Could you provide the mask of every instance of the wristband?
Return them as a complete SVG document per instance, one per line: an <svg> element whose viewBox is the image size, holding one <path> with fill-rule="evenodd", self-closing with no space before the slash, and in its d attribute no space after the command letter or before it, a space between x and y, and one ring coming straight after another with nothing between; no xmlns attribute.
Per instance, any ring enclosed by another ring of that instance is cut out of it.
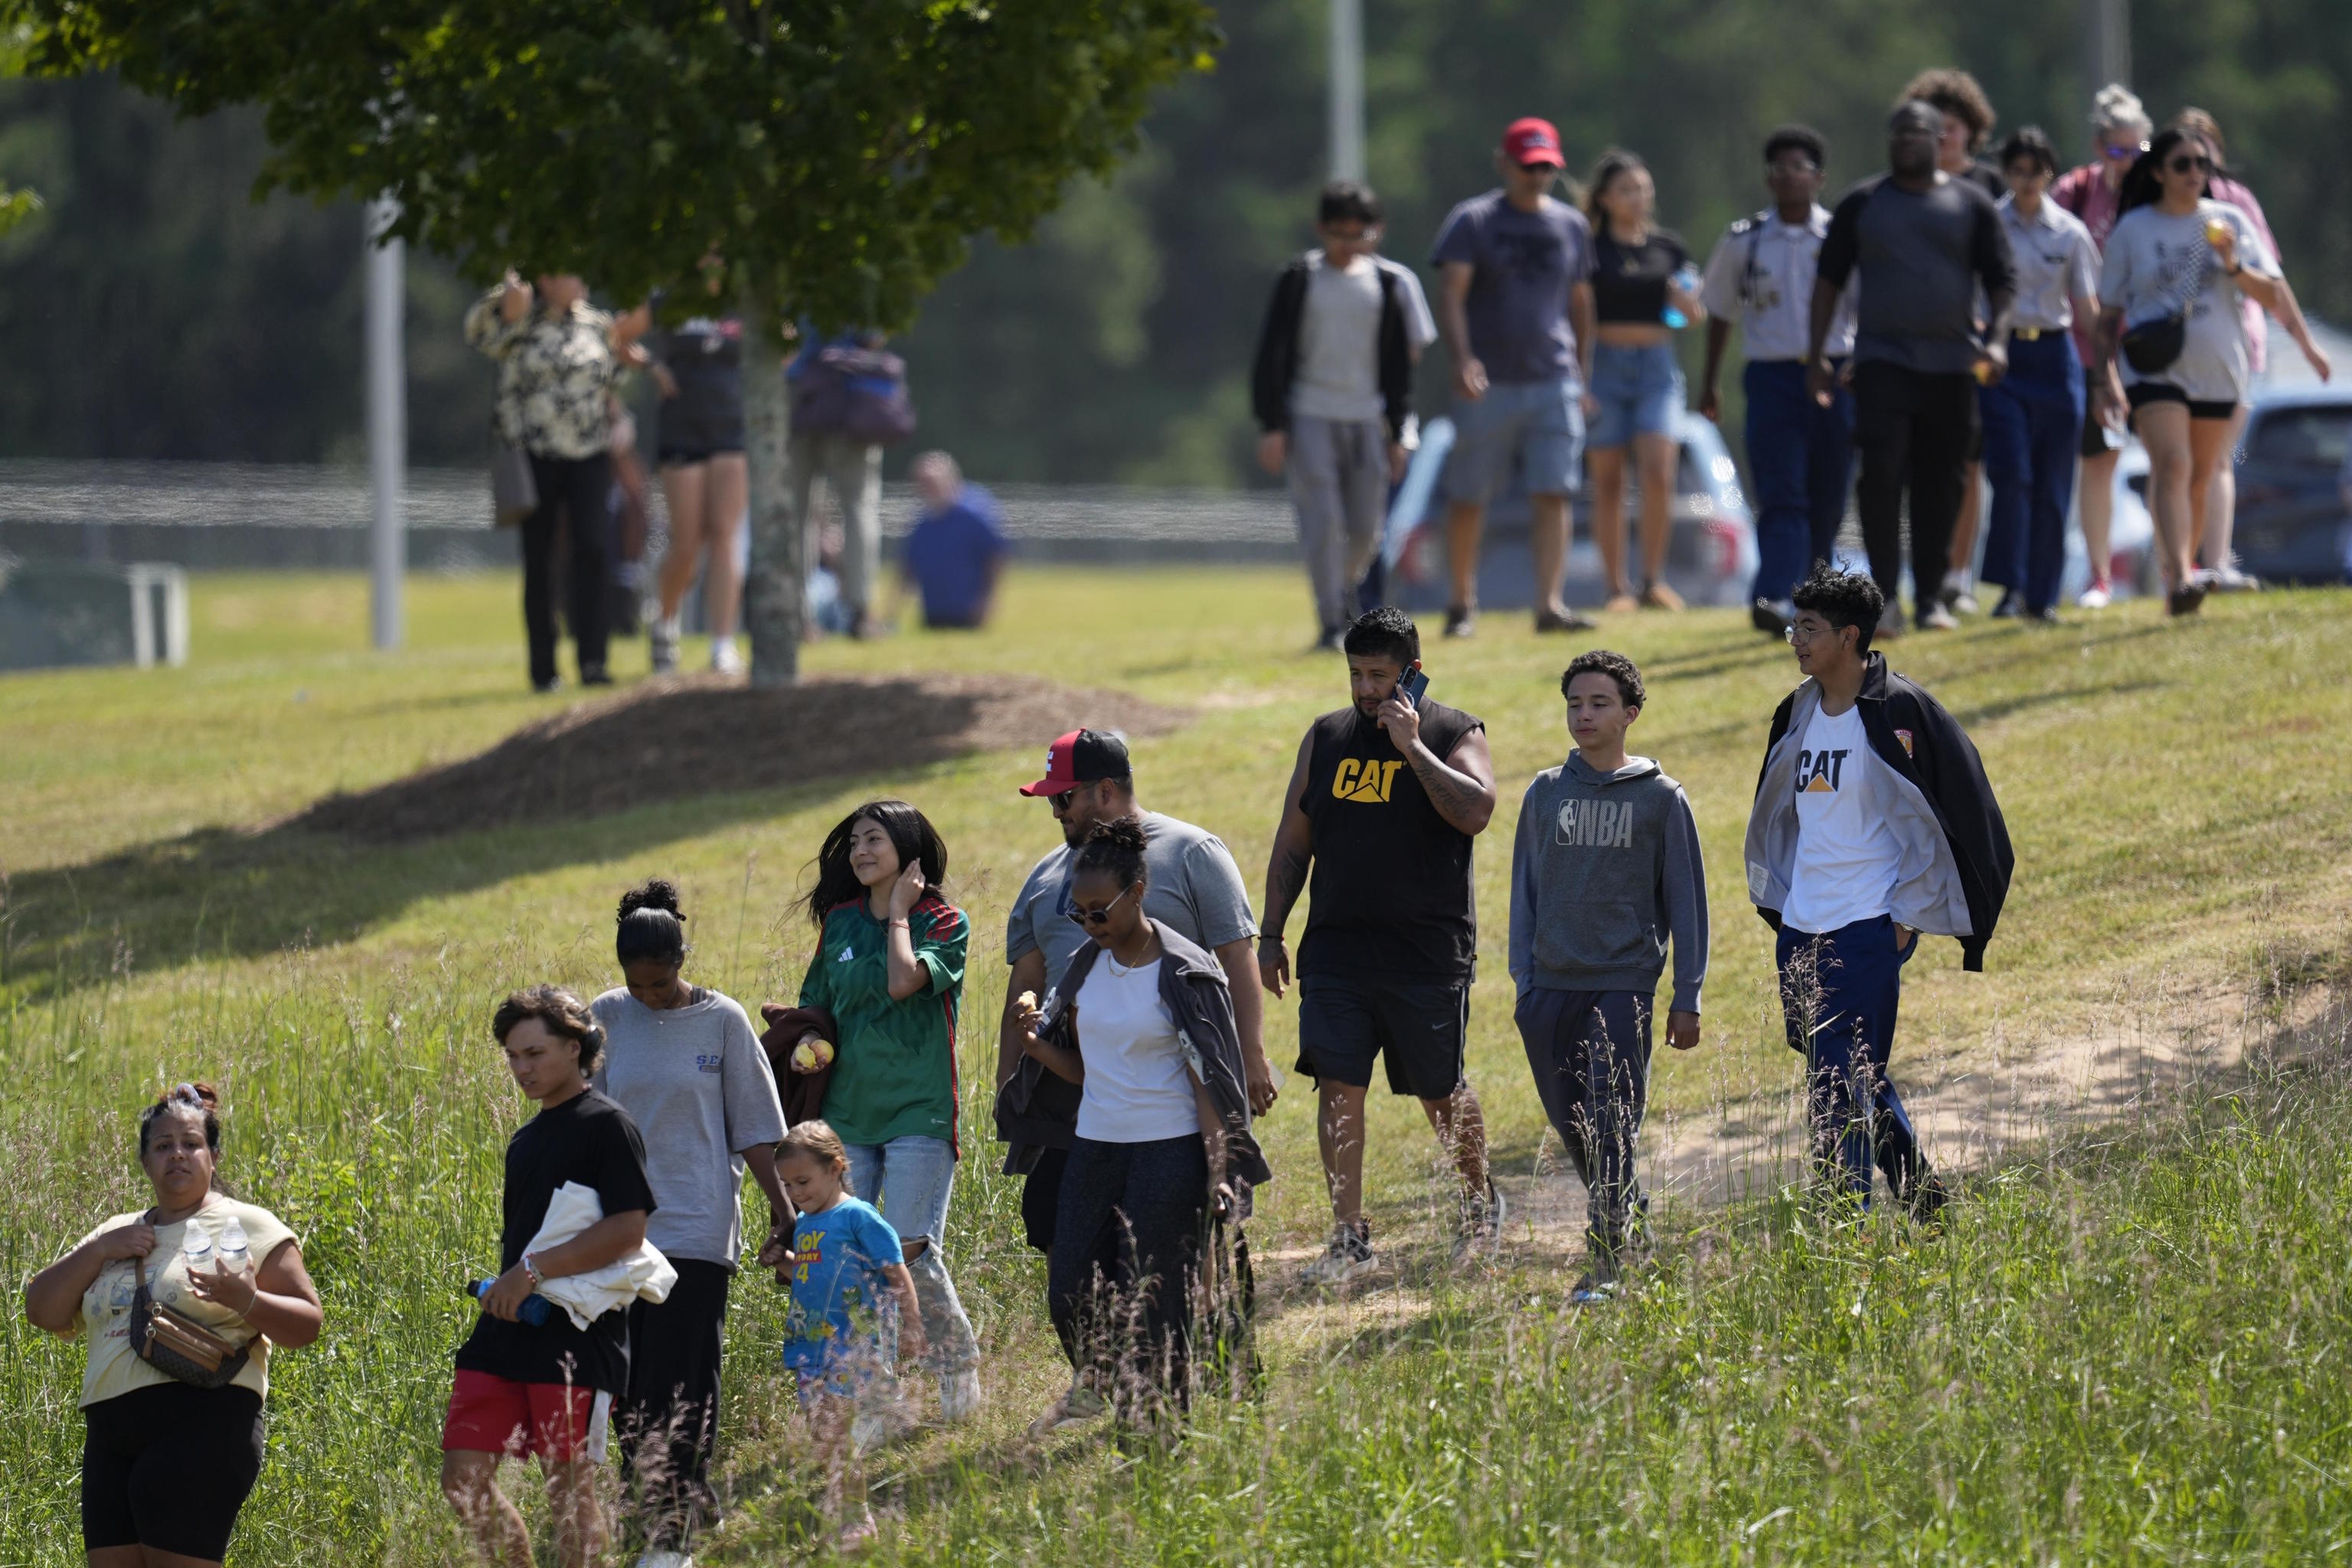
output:
<svg viewBox="0 0 2352 1568"><path fill-rule="evenodd" d="M904 928L911 931L910 920L907 918L891 918L887 922L887 928Z"/></svg>
<svg viewBox="0 0 2352 1568"><path fill-rule="evenodd" d="M533 1256L527 1251L520 1258L520 1262L534 1288L544 1284L545 1277L536 1264Z"/></svg>

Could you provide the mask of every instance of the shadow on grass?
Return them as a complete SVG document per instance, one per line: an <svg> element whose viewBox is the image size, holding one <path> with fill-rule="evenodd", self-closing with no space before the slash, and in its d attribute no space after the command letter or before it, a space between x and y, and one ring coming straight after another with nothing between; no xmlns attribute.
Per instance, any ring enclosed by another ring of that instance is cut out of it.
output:
<svg viewBox="0 0 2352 1568"><path fill-rule="evenodd" d="M414 904L577 863L610 858L802 808L860 776L898 789L909 773L1008 745L1038 748L1079 722L1149 734L1176 727L1183 714L1117 693L1083 692L1018 677L923 677L822 680L774 691L711 683L651 682L529 725L483 752L357 794L333 794L281 820L255 828L208 826L79 864L19 874L0 886L0 994L37 1001L130 973L351 940Z"/></svg>

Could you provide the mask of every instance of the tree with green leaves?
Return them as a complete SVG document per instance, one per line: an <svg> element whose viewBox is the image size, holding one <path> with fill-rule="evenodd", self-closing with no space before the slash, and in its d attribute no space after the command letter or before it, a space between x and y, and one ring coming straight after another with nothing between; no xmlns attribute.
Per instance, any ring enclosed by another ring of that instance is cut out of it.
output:
<svg viewBox="0 0 2352 1568"><path fill-rule="evenodd" d="M435 0L0 0L33 75L109 69L191 117L238 103L259 106L272 147L256 195L281 188L321 200L389 195L400 205L394 236L450 255L480 278L575 271L625 301L689 277L705 255L723 257L746 328L745 384L751 450L753 568L746 596L755 684L782 684L796 675L804 584L803 521L792 514L783 468L788 421L780 352L787 322L898 328L981 232L1020 240L1080 175L1105 174L1130 149L1154 89L1208 64L1220 35L1202 0L540 0L530 5L464 5Z"/></svg>

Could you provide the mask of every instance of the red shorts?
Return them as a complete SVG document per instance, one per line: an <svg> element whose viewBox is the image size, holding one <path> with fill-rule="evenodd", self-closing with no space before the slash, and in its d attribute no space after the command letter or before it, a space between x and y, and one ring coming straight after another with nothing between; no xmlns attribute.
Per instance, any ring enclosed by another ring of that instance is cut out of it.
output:
<svg viewBox="0 0 2352 1568"><path fill-rule="evenodd" d="M579 1458L601 1464L606 1458L611 1394L564 1384L527 1384L463 1368L457 1370L440 1446L444 1451L477 1451L519 1458L534 1455L545 1463L564 1463Z"/></svg>

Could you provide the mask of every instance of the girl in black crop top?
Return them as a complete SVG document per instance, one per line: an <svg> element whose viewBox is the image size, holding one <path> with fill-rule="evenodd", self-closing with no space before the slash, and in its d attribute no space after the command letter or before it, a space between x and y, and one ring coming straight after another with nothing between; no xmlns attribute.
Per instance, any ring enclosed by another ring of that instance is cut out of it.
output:
<svg viewBox="0 0 2352 1568"><path fill-rule="evenodd" d="M1653 226L1654 184L1639 156L1614 149L1601 157L1590 182L1589 213L1595 239L1592 285L1597 319L1589 430L1593 531L1610 584L1609 610L1676 609L1682 602L1662 576L1669 537L1672 488L1684 407L1684 384L1673 345L1674 331L1703 318L1688 252L1678 235ZM1639 481L1643 574L1638 596L1626 571L1625 497L1629 467Z"/></svg>

